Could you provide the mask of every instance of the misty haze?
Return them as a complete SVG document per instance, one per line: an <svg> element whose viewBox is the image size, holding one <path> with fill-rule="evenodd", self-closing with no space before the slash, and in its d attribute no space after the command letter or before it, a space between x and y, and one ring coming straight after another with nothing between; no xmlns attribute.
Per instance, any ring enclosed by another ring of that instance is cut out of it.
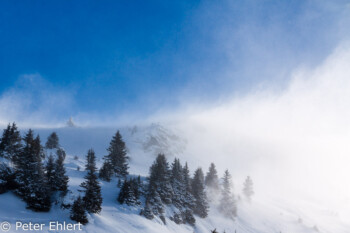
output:
<svg viewBox="0 0 350 233"><path fill-rule="evenodd" d="M220 233L345 233L350 232L350 110L350 2L340 1L206 1L106 1L40 2L19 2L5 1L0 3L0 185L0 232L70 232Z"/></svg>

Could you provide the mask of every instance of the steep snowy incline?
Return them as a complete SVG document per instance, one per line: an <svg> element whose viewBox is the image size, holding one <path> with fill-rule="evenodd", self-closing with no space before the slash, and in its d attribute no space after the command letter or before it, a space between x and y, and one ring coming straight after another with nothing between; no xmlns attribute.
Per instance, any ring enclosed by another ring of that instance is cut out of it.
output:
<svg viewBox="0 0 350 233"><path fill-rule="evenodd" d="M149 220L139 215L140 208L121 205L116 201L119 191L115 177L111 182L101 182L103 199L102 213L89 215L89 224L83 227L83 232L96 233L104 232L131 233L137 232L148 233L173 233L177 232L186 233L207 233L216 228L218 232L249 233L348 233L350 228L350 221L335 210L329 207L328 203L316 202L315 200L296 197L292 199L282 196L276 197L266 196L257 190L252 202L248 203L240 197L241 193L235 180L235 194L237 198L238 216L234 221L226 218L218 211L216 206L212 204L207 218L203 219L196 217L196 224L194 228L188 225L178 225L167 218L167 225L163 224L159 218ZM34 129L40 135L44 143L51 131L56 131L60 139L60 143L66 150L68 154L65 163L69 180L69 192L65 199L65 203L72 203L75 198L80 195L79 186L84 179L85 156L89 148L94 148L98 158L98 166L100 166L111 138L117 129L107 128L62 128L58 129ZM129 151L131 159L130 167L132 175L147 175L149 167L154 160L157 153L162 152L168 155L170 161L176 156L186 157L186 138L181 138L173 131L159 125L153 125L145 127L126 127L120 129ZM15 221L39 223L47 224L51 221L74 223L69 217L69 209L61 209L55 204L48 213L34 212L25 208L25 203L13 194L10 192L0 195L0 221L9 221L12 225L12 229L8 232L21 232L14 229ZM42 232L49 232L47 225ZM191 167L191 172L196 168Z"/></svg>

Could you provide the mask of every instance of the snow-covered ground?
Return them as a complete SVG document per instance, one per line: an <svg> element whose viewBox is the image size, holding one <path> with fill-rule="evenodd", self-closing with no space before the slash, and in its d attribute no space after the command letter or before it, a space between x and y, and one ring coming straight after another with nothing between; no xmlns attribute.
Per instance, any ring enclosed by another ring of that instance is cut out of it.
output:
<svg viewBox="0 0 350 233"><path fill-rule="evenodd" d="M115 232L119 233L134 232L164 233L171 232L187 232L206 233L216 228L218 232L257 233L310 233L314 232L335 233L350 233L350 220L336 210L331 208L327 202L322 202L311 198L301 197L290 198L286 196L270 195L257 191L251 204L240 198L241 192L235 187L235 194L237 198L238 216L234 221L226 218L218 212L215 206L211 206L208 217L204 219L196 218L195 228L188 225L178 225L168 219L165 226L160 219L149 220L139 215L139 208L121 205L116 201L119 191L116 178L109 182L101 182L103 199L102 210L100 214L89 215L89 224L82 227L82 232ZM38 129L34 131L40 134L43 141L54 130L60 138L60 142L68 154L65 163L70 180L69 185L70 190L66 198L67 203L71 201L79 195L79 186L83 180L84 174L85 154L90 147L95 149L98 161L97 165L100 166L111 138L117 130L113 128L59 128L61 129ZM156 124L150 126L138 127L126 127L120 129L129 151L130 161L130 174L145 176L157 153L162 152L166 154L170 162L176 155L186 159L187 140L178 136L176 132ZM10 192L0 195L0 222L6 221L13 225L9 232L24 232L24 230L16 230L14 225L17 221L29 223L44 223L43 232L62 232L60 231L49 231L48 225L50 221L56 221L70 223L76 223L69 219L69 209L63 210L54 204L49 213L40 213L27 210L23 201ZM76 168L80 166L80 171ZM192 167L192 171L196 168Z"/></svg>

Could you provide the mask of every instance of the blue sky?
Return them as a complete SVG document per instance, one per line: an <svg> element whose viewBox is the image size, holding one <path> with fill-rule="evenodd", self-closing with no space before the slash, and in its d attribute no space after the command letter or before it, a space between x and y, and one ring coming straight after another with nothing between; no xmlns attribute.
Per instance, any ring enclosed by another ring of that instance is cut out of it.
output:
<svg viewBox="0 0 350 233"><path fill-rule="evenodd" d="M313 65L319 62L341 41L348 36L349 25L344 9L345 1L170 1L151 0L143 1L0 1L0 91L3 102L10 99L13 103L22 105L18 111L27 113L44 111L50 117L59 120L78 115L108 115L128 113L148 116L162 108L175 108L184 102L192 100L210 102L239 93L243 93L259 85L283 85L295 67L301 65Z"/></svg>

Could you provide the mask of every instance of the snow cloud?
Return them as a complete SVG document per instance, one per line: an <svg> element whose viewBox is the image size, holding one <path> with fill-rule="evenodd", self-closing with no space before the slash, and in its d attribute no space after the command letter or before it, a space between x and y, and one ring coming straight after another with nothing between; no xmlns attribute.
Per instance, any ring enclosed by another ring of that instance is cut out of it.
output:
<svg viewBox="0 0 350 233"><path fill-rule="evenodd" d="M213 29L213 39L216 51L226 57L228 62L219 65L216 73L200 74L206 76L211 75L225 86L217 94L220 98L197 98L193 98L191 85L181 96L182 106L176 110L162 110L153 117L157 120L162 121L181 129L188 140L188 149L184 159L190 161L192 167L200 163L205 170L213 160L222 173L227 168L233 173L237 190L241 189L241 184L247 174L252 176L260 193L296 194L309 195L314 199L333 200L343 204L350 194L350 187L346 185L350 172L348 168L350 149L350 54L349 31L347 26L350 22L348 14L349 5L341 1L329 2L325 1L319 2L305 1L298 11L289 12L270 5L266 10L261 10L258 4L247 5L242 11L250 15L237 26L230 16L235 14L236 5L228 1L227 7L220 9L204 6L208 11L201 22L212 22L205 29ZM224 15L222 22L216 21L218 14ZM201 85L200 76L193 86ZM264 12L272 13L264 16ZM246 86L247 80L251 85Z"/></svg>
<svg viewBox="0 0 350 233"><path fill-rule="evenodd" d="M68 119L70 115L69 114L74 105L74 93L71 89L58 87L48 82L39 74L26 74L20 76L13 87L8 89L0 95L0 124L4 125L14 121L18 123L22 127L31 127L35 126L39 127L52 126L56 126L62 120L62 116L67 116L64 118Z"/></svg>
<svg viewBox="0 0 350 233"><path fill-rule="evenodd" d="M245 95L231 98L212 105L188 104L184 105L183 110L176 113L160 114L158 119L170 122L180 128L189 141L189 147L185 159L189 160L192 166L201 163L206 170L212 160L216 163L221 173L227 168L233 173L236 183L236 189L240 189L245 175L251 175L256 182L258 193L306 194L315 199L328 200L338 201L343 204L350 194L350 189L348 185L350 155L350 43L342 43L324 60L318 66L309 68L305 67L297 69L293 72L290 83L284 88L278 89L274 87L255 90Z"/></svg>

